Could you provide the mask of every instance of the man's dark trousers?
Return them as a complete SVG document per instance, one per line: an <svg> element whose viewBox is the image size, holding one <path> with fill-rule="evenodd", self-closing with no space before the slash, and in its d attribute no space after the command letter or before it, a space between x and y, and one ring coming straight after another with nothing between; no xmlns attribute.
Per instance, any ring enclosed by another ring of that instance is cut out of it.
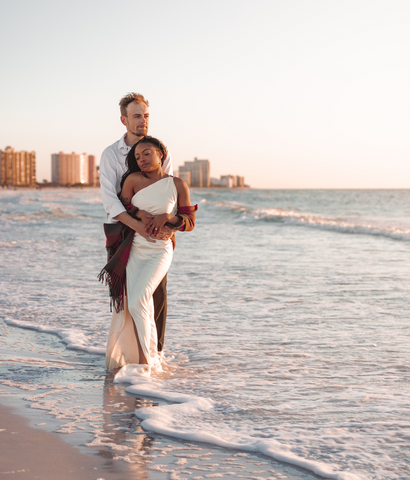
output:
<svg viewBox="0 0 410 480"><path fill-rule="evenodd" d="M161 282L158 286L153 295L154 309L154 315L157 331L158 341L157 345L159 353L163 350L165 334L166 319L167 313L167 292L166 288L167 280L167 276L166 274Z"/></svg>

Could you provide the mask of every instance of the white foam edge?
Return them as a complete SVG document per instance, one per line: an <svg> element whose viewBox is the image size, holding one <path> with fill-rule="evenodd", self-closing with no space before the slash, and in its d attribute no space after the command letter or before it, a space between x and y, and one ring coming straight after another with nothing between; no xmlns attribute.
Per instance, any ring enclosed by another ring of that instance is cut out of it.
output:
<svg viewBox="0 0 410 480"><path fill-rule="evenodd" d="M348 220L332 217L321 216L306 214L290 211L283 211L279 209L256 209L252 214L254 218L261 220L282 220L286 225L298 226L302 226L343 233L382 236L397 240L410 241L410 229L403 228L392 226L384 226L362 219L352 220Z"/></svg>
<svg viewBox="0 0 410 480"><path fill-rule="evenodd" d="M72 328L59 328L43 325L34 325L28 322L11 319L7 319L3 317L3 319L7 324L30 330L55 334L59 336L68 349L84 351L88 353L100 355L104 355L106 350L105 346L103 347L95 347L87 345L87 339L83 332Z"/></svg>
<svg viewBox="0 0 410 480"><path fill-rule="evenodd" d="M410 241L410 229L400 227L379 225L371 220L361 219L343 219L335 217L315 215L277 208L252 208L237 204L234 202L220 202L215 204L216 206L228 208L234 211L242 211L243 215L242 220L280 221L289 226L300 226L341 233L380 236L403 241Z"/></svg>
<svg viewBox="0 0 410 480"><path fill-rule="evenodd" d="M135 410L135 414L141 421L141 427L145 430L165 435L183 440L206 443L229 449L233 449L262 454L271 457L276 460L296 466L312 472L321 477L333 480L364 480L368 477L347 472L338 471L330 465L320 462L303 458L291 452L291 448L273 439L257 439L233 433L234 441L229 441L222 439L226 435L226 431L219 436L200 428L197 432L186 431L176 428L172 425L178 420L179 424L184 416L209 411L215 408L215 404L211 399L207 398L167 391L160 382L148 377L148 370L140 365L126 365L114 376L114 383L128 383L132 385L125 388L126 392L136 395L160 398L169 402L176 402L169 405L146 407Z"/></svg>

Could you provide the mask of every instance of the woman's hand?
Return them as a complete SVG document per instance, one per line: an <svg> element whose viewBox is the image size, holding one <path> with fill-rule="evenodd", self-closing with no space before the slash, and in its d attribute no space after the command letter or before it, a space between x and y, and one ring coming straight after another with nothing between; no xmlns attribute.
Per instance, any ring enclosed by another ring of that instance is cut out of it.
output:
<svg viewBox="0 0 410 480"><path fill-rule="evenodd" d="M165 213L163 214L153 216L148 225L146 228L146 232L151 236L153 237L157 237L161 229L165 224L166 223L170 221L174 218L174 216L170 214Z"/></svg>
<svg viewBox="0 0 410 480"><path fill-rule="evenodd" d="M173 234L174 234L174 230L169 227L170 226L164 225L157 233L155 236L156 239L165 241L170 240Z"/></svg>

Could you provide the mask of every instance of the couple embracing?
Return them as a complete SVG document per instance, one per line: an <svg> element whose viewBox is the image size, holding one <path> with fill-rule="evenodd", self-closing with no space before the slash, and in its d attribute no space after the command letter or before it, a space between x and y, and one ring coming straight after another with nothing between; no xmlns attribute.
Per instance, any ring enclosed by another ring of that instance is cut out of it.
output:
<svg viewBox="0 0 410 480"><path fill-rule="evenodd" d="M108 216L107 222L104 226L107 239L108 262L99 277L108 284L112 303L114 307L106 353L107 370L116 372L123 366L129 364L146 365L149 370L153 367L160 369L160 355L163 350L167 309L166 276L172 260L176 230L189 231L194 228L196 206L192 206L188 186L183 180L173 176L171 157L163 143L156 138L147 136L149 120L149 103L141 94L131 93L120 99L121 120L127 131L121 139L105 149L100 161L100 178L102 201Z"/></svg>

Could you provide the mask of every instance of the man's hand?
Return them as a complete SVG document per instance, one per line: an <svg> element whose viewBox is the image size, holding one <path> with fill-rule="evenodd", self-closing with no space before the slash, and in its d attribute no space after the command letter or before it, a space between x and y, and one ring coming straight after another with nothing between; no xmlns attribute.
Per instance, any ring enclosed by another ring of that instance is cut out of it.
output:
<svg viewBox="0 0 410 480"><path fill-rule="evenodd" d="M155 243L155 239L150 236L147 232L144 226L142 221L136 221L137 225L134 227L130 227L132 228L140 235L145 238L148 242L153 243Z"/></svg>
<svg viewBox="0 0 410 480"><path fill-rule="evenodd" d="M139 221L134 218L126 212L122 212L122 213L116 216L115 219L121 222L134 230L148 241L148 242L155 243L155 239L151 238L148 233L147 233L142 221Z"/></svg>
<svg viewBox="0 0 410 480"><path fill-rule="evenodd" d="M137 218L141 220L140 224L141 222L146 230L148 226L154 217L150 214L144 210L139 210L136 215Z"/></svg>

